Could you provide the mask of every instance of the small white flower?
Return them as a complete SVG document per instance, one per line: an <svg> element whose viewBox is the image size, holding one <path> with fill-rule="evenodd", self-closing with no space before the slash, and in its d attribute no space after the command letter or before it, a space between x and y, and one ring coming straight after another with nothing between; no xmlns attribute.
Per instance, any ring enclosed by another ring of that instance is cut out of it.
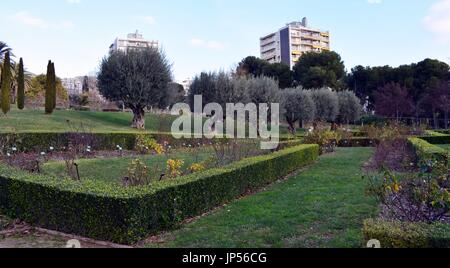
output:
<svg viewBox="0 0 450 268"><path fill-rule="evenodd" d="M39 153L42 155L40 156L43 156L47 154L44 152Z"/></svg>
<svg viewBox="0 0 450 268"><path fill-rule="evenodd" d="M54 150L54 147L51 147L49 148L51 152L52 151Z"/></svg>
<svg viewBox="0 0 450 268"><path fill-rule="evenodd" d="M89 153L92 151L89 149L85 150Z"/></svg>
<svg viewBox="0 0 450 268"><path fill-rule="evenodd" d="M91 149L91 146L87 146L87 149Z"/></svg>
<svg viewBox="0 0 450 268"><path fill-rule="evenodd" d="M7 157L10 157L12 155L9 153L7 153Z"/></svg>
<svg viewBox="0 0 450 268"><path fill-rule="evenodd" d="M15 151L13 152L17 151L17 148L16 147L12 147L12 151Z"/></svg>

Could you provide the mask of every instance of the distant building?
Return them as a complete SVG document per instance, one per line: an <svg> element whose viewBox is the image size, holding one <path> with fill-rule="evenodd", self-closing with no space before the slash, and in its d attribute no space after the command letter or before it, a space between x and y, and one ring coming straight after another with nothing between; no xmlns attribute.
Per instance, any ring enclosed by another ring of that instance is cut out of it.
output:
<svg viewBox="0 0 450 268"><path fill-rule="evenodd" d="M178 84L182 85L185 91L186 96L187 95L189 91L191 85L193 81L191 78L188 78L184 80L177 81Z"/></svg>
<svg viewBox="0 0 450 268"><path fill-rule="evenodd" d="M63 86L67 91L69 95L78 95L82 94L83 90L83 77L77 77L75 78L65 78L61 79L62 84Z"/></svg>
<svg viewBox="0 0 450 268"><path fill-rule="evenodd" d="M315 52L330 51L330 33L327 31L323 31L316 29L310 28L306 17L300 22L293 22L288 24L278 31L265 36L260 39L261 58L270 62L271 63L284 63L290 66L292 69L302 55L307 52Z"/></svg>
<svg viewBox="0 0 450 268"><path fill-rule="evenodd" d="M110 47L109 49L110 53L117 51L126 51L130 49L151 48L149 47L157 48L159 47L159 43L158 41L150 40L145 40L141 34L137 31L134 33L128 34L127 38L126 39L120 38L116 38L114 42Z"/></svg>
<svg viewBox="0 0 450 268"><path fill-rule="evenodd" d="M94 76L78 76L80 77L69 78L65 78L61 79L63 87L67 90L69 95L79 95L83 93L86 93L92 90L97 90L97 78Z"/></svg>

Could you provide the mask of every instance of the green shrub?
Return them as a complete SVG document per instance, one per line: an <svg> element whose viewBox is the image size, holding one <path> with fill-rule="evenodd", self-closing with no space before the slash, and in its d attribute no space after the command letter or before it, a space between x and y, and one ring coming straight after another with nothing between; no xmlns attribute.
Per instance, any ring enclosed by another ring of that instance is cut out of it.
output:
<svg viewBox="0 0 450 268"><path fill-rule="evenodd" d="M431 224L423 223L405 223L394 221L386 221L379 219L369 219L364 222L363 232L365 241L376 239L380 241L382 248L450 248L450 225L438 223Z"/></svg>
<svg viewBox="0 0 450 268"><path fill-rule="evenodd" d="M176 226L180 220L200 215L215 207L219 206L249 192L265 186L317 160L319 152L318 145L301 145L270 154L246 159L221 168L212 169L182 177L156 182L149 186L125 187L104 182L87 180L75 181L30 174L0 165L0 209L10 216L44 228L118 243L131 244L144 238L150 234Z"/></svg>
<svg viewBox="0 0 450 268"><path fill-rule="evenodd" d="M175 139L170 133L157 133L145 134L137 132L119 132L117 133L76 133L80 135L93 135L96 142L92 146L94 150L115 150L119 144L124 150L132 150L136 149L136 144L139 136L155 140L160 144L164 144L169 145L173 148L181 147L184 144L189 144L195 147L199 144L206 144L210 142L210 140L202 139ZM8 140L7 144L5 144L5 147L11 147L16 146L20 152L41 151L46 151L49 147L53 147L57 150L68 146L70 133L38 132L34 133L0 133L0 140Z"/></svg>
<svg viewBox="0 0 450 268"><path fill-rule="evenodd" d="M450 135L444 133L432 131L427 131L426 134L428 135L420 138L432 144L450 144Z"/></svg>
<svg viewBox="0 0 450 268"><path fill-rule="evenodd" d="M443 149L428 142L422 138L409 138L408 141L412 146L417 156L419 164L422 164L431 161L435 161L439 162L442 166L447 166L448 162L448 155L447 151Z"/></svg>

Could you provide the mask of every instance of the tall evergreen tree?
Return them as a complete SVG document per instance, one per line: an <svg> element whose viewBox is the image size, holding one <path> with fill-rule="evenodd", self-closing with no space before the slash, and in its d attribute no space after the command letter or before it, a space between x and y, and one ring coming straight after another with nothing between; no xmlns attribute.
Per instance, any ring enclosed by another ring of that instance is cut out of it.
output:
<svg viewBox="0 0 450 268"><path fill-rule="evenodd" d="M10 54L8 50L5 54L2 71L1 76L1 108L3 113L6 114L10 111L11 91L11 67Z"/></svg>
<svg viewBox="0 0 450 268"><path fill-rule="evenodd" d="M53 62L52 61L51 68L51 89L52 95L53 101L52 99L53 109L57 108L56 107L57 101L56 82L56 77L55 66Z"/></svg>
<svg viewBox="0 0 450 268"><path fill-rule="evenodd" d="M53 106L54 108L53 102L52 87L52 77L51 79L52 73L51 69L52 63L51 61L48 62L46 79L45 94L45 113L47 114L51 114L53 111Z"/></svg>
<svg viewBox="0 0 450 268"><path fill-rule="evenodd" d="M18 109L22 110L24 109L25 97L25 85L24 72L24 68L23 59L21 58L20 57L18 74L17 81L18 88L17 97L17 105Z"/></svg>

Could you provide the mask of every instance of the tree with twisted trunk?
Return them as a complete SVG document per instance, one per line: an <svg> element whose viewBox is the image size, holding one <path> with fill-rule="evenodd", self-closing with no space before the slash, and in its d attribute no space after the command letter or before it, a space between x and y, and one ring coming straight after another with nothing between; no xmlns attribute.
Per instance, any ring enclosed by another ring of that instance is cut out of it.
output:
<svg viewBox="0 0 450 268"><path fill-rule="evenodd" d="M126 107L132 110L134 115L132 123L132 127L138 129L145 129L145 109L150 107L164 108L165 102L168 92L168 84L172 81L171 66L163 52L153 48L144 48L142 49L130 49L127 51L120 51L114 52L102 60L98 77L98 88L101 94L108 100L112 102L123 102Z"/></svg>

